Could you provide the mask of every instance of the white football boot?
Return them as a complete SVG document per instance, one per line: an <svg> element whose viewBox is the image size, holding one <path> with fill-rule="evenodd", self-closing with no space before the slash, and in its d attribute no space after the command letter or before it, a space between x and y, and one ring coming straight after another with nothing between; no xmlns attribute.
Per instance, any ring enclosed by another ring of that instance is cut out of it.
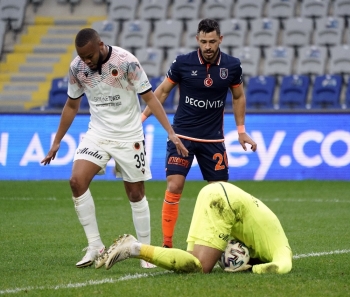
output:
<svg viewBox="0 0 350 297"><path fill-rule="evenodd" d="M131 247L134 242L137 242L137 239L133 236L128 234L124 234L124 235L119 237L109 248L107 251L108 258L105 262L105 266L107 270L111 268L115 263L122 261L129 258L131 255Z"/></svg>
<svg viewBox="0 0 350 297"><path fill-rule="evenodd" d="M82 260L76 263L76 267L78 268L82 268L91 266L94 262L97 257L105 252L105 247L104 247L101 249L96 249L91 247L87 247L82 250L87 252L86 253Z"/></svg>

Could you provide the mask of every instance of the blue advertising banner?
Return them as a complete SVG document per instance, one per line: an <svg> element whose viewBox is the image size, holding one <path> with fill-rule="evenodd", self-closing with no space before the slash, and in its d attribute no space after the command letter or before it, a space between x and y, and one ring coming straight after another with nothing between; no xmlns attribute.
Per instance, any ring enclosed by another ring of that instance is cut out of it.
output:
<svg viewBox="0 0 350 297"><path fill-rule="evenodd" d="M246 132L259 144L256 152L244 151L238 142L238 137L233 115L225 115L225 131L227 155L230 168L230 180L303 180L307 179L324 180L350 180L350 125L349 114L246 114ZM89 120L89 115L78 114L62 142L61 147L55 160L49 166L42 166L40 162L48 151L56 131L61 115L48 115L1 114L0 119L0 180L40 180L69 179L71 171L73 157L79 141L86 131ZM144 124L147 155L151 165L153 180L165 180L165 152L167 135L156 119L152 115ZM188 176L188 180L203 180L196 159ZM96 179L111 180L115 179L113 172L114 161L110 160L105 176L96 176ZM169 119L172 123L173 115L169 115Z"/></svg>

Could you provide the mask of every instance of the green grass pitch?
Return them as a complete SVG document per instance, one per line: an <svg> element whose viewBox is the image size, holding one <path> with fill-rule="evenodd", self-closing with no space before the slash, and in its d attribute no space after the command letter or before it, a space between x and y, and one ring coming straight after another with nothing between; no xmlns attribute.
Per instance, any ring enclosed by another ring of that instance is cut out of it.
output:
<svg viewBox="0 0 350 297"><path fill-rule="evenodd" d="M68 181L0 181L0 248L1 254L0 277L0 296L160 296L173 297L192 296L350 296L350 190L348 182L315 181L267 181L261 182L247 181L233 183L260 199L272 209L280 219L288 238L294 254L293 268L290 274L282 275L255 275L249 272L235 273L225 273L216 267L210 275L196 274L175 274L159 268L149 270L141 269L137 259L131 259L117 264L110 270L89 268L81 269L75 268L75 263L81 259L84 254L82 250L86 245L85 235L75 213ZM128 233L135 234L132 221L130 205L124 192L123 184L119 181L111 182L93 181L91 189L95 202L100 232L105 245L109 246L119 234ZM187 182L180 205L180 213L174 240L175 247L186 249L186 238L197 193L206 182ZM152 244L161 245L161 211L163 196L166 186L165 182L148 181L145 186L151 210Z"/></svg>

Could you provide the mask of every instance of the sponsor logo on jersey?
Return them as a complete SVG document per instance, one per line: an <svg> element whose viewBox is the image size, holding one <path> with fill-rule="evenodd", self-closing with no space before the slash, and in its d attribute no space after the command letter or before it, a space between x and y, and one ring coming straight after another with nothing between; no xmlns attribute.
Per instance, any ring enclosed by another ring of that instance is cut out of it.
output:
<svg viewBox="0 0 350 297"><path fill-rule="evenodd" d="M140 87L141 91L139 92L141 92L150 88L151 86L148 80L146 80L140 83Z"/></svg>
<svg viewBox="0 0 350 297"><path fill-rule="evenodd" d="M219 234L219 238L227 242L228 242L229 238L229 234L225 234L221 233Z"/></svg>
<svg viewBox="0 0 350 297"><path fill-rule="evenodd" d="M190 163L186 160L182 158L178 157L170 157L168 161L168 165L169 164L181 166L187 168L188 168Z"/></svg>
<svg viewBox="0 0 350 297"><path fill-rule="evenodd" d="M220 68L220 76L222 79L226 79L228 76L228 69L224 68Z"/></svg>
<svg viewBox="0 0 350 297"><path fill-rule="evenodd" d="M192 76L197 76L197 70L192 70L191 75Z"/></svg>
<svg viewBox="0 0 350 297"><path fill-rule="evenodd" d="M108 102L114 102L120 100L120 95L115 95L111 96L95 96L92 100L92 101L97 102L107 103Z"/></svg>
<svg viewBox="0 0 350 297"><path fill-rule="evenodd" d="M89 155L98 159L102 159L102 155L99 154L99 151L91 151L86 147L82 149L78 149L77 154L82 154Z"/></svg>
<svg viewBox="0 0 350 297"><path fill-rule="evenodd" d="M196 99L186 96L185 101L185 103L189 104L189 105L201 108L209 109L214 108L219 108L223 106L223 101L221 100L211 101L207 99L205 100L200 100Z"/></svg>

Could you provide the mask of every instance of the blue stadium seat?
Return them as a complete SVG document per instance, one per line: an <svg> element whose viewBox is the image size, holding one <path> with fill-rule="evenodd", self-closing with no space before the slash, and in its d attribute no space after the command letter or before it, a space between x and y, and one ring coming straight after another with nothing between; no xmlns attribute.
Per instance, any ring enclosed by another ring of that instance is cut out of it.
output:
<svg viewBox="0 0 350 297"><path fill-rule="evenodd" d="M322 75L316 76L313 88L311 108L328 109L336 108L340 108L340 95L342 87L342 75L326 75Z"/></svg>
<svg viewBox="0 0 350 297"><path fill-rule="evenodd" d="M305 75L290 75L282 77L282 82L280 87L279 102L279 109L305 109L306 107L307 98L310 80L309 76Z"/></svg>
<svg viewBox="0 0 350 297"><path fill-rule="evenodd" d="M275 76L256 76L250 78L249 81L246 93L246 100L247 108L266 109L273 108L273 101L274 93L276 82Z"/></svg>
<svg viewBox="0 0 350 297"><path fill-rule="evenodd" d="M63 108L65 104L67 99L68 79L67 77L62 77L58 78L54 78L52 81L51 88L49 93L49 97L48 104L46 109L61 109Z"/></svg>
<svg viewBox="0 0 350 297"><path fill-rule="evenodd" d="M67 96L68 84L68 77L59 77L61 78L56 78L52 80L51 88L49 93L49 97L48 104L44 107L40 109L48 110L59 109L61 110L64 106L67 100L68 94ZM84 94L80 104L80 110L85 110L89 109L89 104L87 99L85 95Z"/></svg>
<svg viewBox="0 0 350 297"><path fill-rule="evenodd" d="M350 77L347 84L347 85L345 97L345 104L344 108L346 108L350 109Z"/></svg>
<svg viewBox="0 0 350 297"><path fill-rule="evenodd" d="M176 87L172 89L172 90L169 94L163 105L164 109L166 110L173 111L176 109L175 102L175 95L177 87ZM155 90L161 83L164 80L165 76L157 76L159 77L154 77L150 79L150 82L152 86L152 90L155 91Z"/></svg>

